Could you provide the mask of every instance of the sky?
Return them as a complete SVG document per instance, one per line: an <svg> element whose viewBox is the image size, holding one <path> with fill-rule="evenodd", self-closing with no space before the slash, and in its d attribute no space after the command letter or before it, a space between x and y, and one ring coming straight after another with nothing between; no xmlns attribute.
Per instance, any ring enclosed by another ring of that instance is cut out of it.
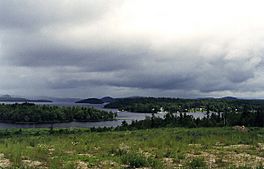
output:
<svg viewBox="0 0 264 169"><path fill-rule="evenodd" d="M200 97L213 97L232 96L250 98L264 98L264 9L263 11L264 1L260 0L160 0L66 0L0 0L0 94L7 94L25 96L92 97L111 96L115 97L138 96L173 97L183 97L187 98Z"/></svg>

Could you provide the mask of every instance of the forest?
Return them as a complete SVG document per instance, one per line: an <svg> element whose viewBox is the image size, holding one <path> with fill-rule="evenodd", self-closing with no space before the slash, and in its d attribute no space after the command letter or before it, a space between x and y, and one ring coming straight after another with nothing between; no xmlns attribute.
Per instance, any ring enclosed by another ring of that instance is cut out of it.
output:
<svg viewBox="0 0 264 169"><path fill-rule="evenodd" d="M10 123L47 123L81 121L85 122L88 121L100 121L113 120L117 117L116 113L103 111L88 107L64 107L44 105L37 105L29 103L22 104L14 104L10 105L0 104L0 121Z"/></svg>
<svg viewBox="0 0 264 169"><path fill-rule="evenodd" d="M155 113L159 112L161 107L166 111L171 113L182 112L205 112L209 111L216 112L242 112L245 106L251 111L255 111L264 104L264 100L250 100L231 98L221 98L217 99L213 98L193 99L168 98L141 97L137 97L135 98L124 98L116 99L115 101L105 105L105 108L115 108L121 111L139 112L144 113Z"/></svg>
<svg viewBox="0 0 264 169"><path fill-rule="evenodd" d="M175 127L185 127L189 128L210 127L216 127L235 126L242 127L240 126L253 127L264 127L264 107L259 108L254 112L250 112L245 105L244 112L238 112L234 113L230 112L218 113L211 113L207 112L205 117L201 119L199 118L195 118L192 116L185 113L167 113L163 118L157 117L153 113L151 117L146 117L146 119L141 121L134 121L133 120L131 124L127 124L124 120L121 126L116 128L116 130L127 130L148 129L152 128Z"/></svg>

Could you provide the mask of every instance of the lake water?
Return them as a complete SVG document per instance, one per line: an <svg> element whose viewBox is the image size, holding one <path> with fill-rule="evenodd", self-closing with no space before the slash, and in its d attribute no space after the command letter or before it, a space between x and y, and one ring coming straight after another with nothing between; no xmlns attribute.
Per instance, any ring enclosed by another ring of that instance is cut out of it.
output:
<svg viewBox="0 0 264 169"><path fill-rule="evenodd" d="M82 128L101 127L116 127L121 125L123 121L125 121L129 124L134 120L144 120L147 116L151 116L151 113L135 113L124 111L119 113L117 109L108 109L102 108L105 106L103 105L94 105L82 103L61 102L53 102L51 103L35 103L37 104L44 105L44 104L48 105L65 106L76 106L93 107L102 110L116 112L117 114L117 119L113 121L90 122L77 122L61 123L57 123L53 124L54 129L55 128ZM0 128L47 128L51 127L51 124L18 124L0 123ZM200 112L196 112L194 113L188 113L186 114L191 115L195 118L201 118L205 117L205 113ZM162 117L165 115L163 114L157 114L154 116ZM10 102L6 102L3 104L15 104L11 102ZM0 104L2 103L4 102L0 102Z"/></svg>

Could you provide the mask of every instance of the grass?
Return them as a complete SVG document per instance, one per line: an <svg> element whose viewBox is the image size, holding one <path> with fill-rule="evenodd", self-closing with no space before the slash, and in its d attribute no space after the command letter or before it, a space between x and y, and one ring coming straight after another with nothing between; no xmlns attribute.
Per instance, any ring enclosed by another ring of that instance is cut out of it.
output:
<svg viewBox="0 0 264 169"><path fill-rule="evenodd" d="M164 128L160 129L125 131L91 132L89 129L73 129L63 130L55 129L51 135L48 129L24 129L18 132L16 129L4 130L0 130L0 168L66 168L77 168L81 169L92 168L118 168L142 168L144 167L157 169L168 168L254 168L263 169L264 163L264 128L252 128L247 132L240 132L230 128L197 128L193 129L181 128Z"/></svg>
<svg viewBox="0 0 264 169"><path fill-rule="evenodd" d="M205 159L198 157L200 158L196 158L192 159L190 163L189 164L189 168L193 169L200 168L206 168L206 164L204 160Z"/></svg>

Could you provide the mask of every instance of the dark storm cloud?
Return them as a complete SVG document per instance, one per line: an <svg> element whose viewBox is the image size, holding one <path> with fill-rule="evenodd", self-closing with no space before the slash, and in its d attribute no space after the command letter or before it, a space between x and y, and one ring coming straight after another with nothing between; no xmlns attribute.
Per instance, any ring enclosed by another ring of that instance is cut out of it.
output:
<svg viewBox="0 0 264 169"><path fill-rule="evenodd" d="M85 98L87 94L98 95L127 95L186 96L212 95L216 96L228 94L236 94L240 95L257 92L263 90L262 84L264 77L260 75L263 70L263 63L264 35L258 32L258 36L252 35L252 30L242 30L242 34L237 34L236 26L227 26L224 30L213 29L208 31L207 26L201 27L201 32L192 29L188 32L193 25L188 25L192 17L186 16L187 23L179 17L178 13L168 13L166 18L159 18L155 10L144 12L150 1L146 0L142 3L130 1L114 1L99 0L95 1L85 0L72 1L68 0L43 1L37 0L0 0L0 82L0 93L14 91L20 93L29 93L29 95L59 95L64 96L77 95ZM209 24L208 20L200 20L204 25ZM238 20L241 25L245 24L243 20ZM136 8L139 12L135 12Z"/></svg>
<svg viewBox="0 0 264 169"><path fill-rule="evenodd" d="M83 88L87 86L100 86L121 87L143 89L151 89L164 91L169 90L196 90L205 93L217 91L236 90L241 90L241 83L246 82L254 77L254 69L243 68L243 64L241 68L237 67L235 62L218 61L218 64L213 63L209 63L204 60L196 61L196 64L192 65L191 69L187 67L185 63L175 61L173 62L166 62L165 66L158 62L149 64L150 60L146 60L137 64L137 69L129 69L129 68L110 74L109 73L97 72L97 76L92 76L88 75L84 76L80 79L73 79L55 82L50 84L50 87L55 88ZM167 67L173 64L176 68L171 68L166 71ZM81 79L86 77L90 79Z"/></svg>
<svg viewBox="0 0 264 169"><path fill-rule="evenodd" d="M109 46L104 46L96 48L90 48L89 46L86 48L78 48L62 44L59 44L45 38L44 39L33 41L29 41L22 39L9 42L10 46L6 47L6 56L4 56L9 63L13 65L31 67L43 67L70 66L74 66L78 67L83 71L113 71L132 68L136 66L146 54L147 50L144 45L142 46L137 45L130 48L124 50L121 45L117 48L112 48ZM10 44L18 44L15 46Z"/></svg>
<svg viewBox="0 0 264 169"><path fill-rule="evenodd" d="M79 0L75 1L65 0L44 0L46 1L38 0L10 0L6 1L2 0L0 2L0 28L7 29L27 29L31 30L38 29L45 26L53 24L64 23L74 23L91 21L100 18L107 10L110 3L102 0L97 0L96 2L88 0L89 1Z"/></svg>

